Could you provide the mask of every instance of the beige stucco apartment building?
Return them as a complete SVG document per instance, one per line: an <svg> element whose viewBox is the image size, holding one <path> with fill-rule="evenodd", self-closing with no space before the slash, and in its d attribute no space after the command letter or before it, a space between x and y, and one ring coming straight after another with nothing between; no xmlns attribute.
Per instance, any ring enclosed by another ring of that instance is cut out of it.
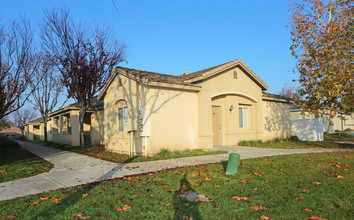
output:
<svg viewBox="0 0 354 220"><path fill-rule="evenodd" d="M49 114L49 119L47 123L47 135L48 141L52 141L57 143L69 145L74 146L80 146L79 121L79 109L75 103ZM84 120L84 136L86 145L103 145L103 117L104 113L103 108L103 103L98 101L95 99L91 102L91 106L85 115ZM37 119L30 122L25 125L25 135L28 140L44 140L44 125L41 119Z"/></svg>
<svg viewBox="0 0 354 220"><path fill-rule="evenodd" d="M193 73L176 76L119 67L114 70L98 97L99 100L104 102L104 115L103 119L104 135L104 142L107 149L121 153L140 154L146 155L157 153L160 149L165 148L172 150L195 149L210 149L214 146L224 146L235 145L241 140L261 139L265 140L277 137L290 137L289 101L285 98L263 92L268 89L267 85L244 63L240 59L226 63Z"/></svg>

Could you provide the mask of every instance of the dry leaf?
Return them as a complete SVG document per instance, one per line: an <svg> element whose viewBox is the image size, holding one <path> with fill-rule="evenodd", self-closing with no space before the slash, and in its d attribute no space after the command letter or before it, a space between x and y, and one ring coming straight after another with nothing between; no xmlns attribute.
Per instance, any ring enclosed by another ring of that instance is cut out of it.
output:
<svg viewBox="0 0 354 220"><path fill-rule="evenodd" d="M126 210L131 208L131 206L127 204L122 207L118 207L117 210L118 212Z"/></svg>
<svg viewBox="0 0 354 220"><path fill-rule="evenodd" d="M182 205L189 206L189 203L188 202Z"/></svg>
<svg viewBox="0 0 354 220"><path fill-rule="evenodd" d="M231 197L234 198L237 200L246 200L249 198L245 197L240 196L242 197L236 196Z"/></svg>
<svg viewBox="0 0 354 220"><path fill-rule="evenodd" d="M53 202L57 204L61 203L62 202L62 198L58 199L57 198L53 198Z"/></svg>
<svg viewBox="0 0 354 220"><path fill-rule="evenodd" d="M270 218L264 215L263 215L259 217L261 218L259 219L265 219L266 220Z"/></svg>
<svg viewBox="0 0 354 220"><path fill-rule="evenodd" d="M155 196L151 194L150 197L153 198Z"/></svg>
<svg viewBox="0 0 354 220"><path fill-rule="evenodd" d="M211 181L213 179L205 177L205 181Z"/></svg>
<svg viewBox="0 0 354 220"><path fill-rule="evenodd" d="M266 208L261 206L261 205L257 206L249 207L253 210L263 210Z"/></svg>
<svg viewBox="0 0 354 220"><path fill-rule="evenodd" d="M310 192L310 190L304 189L301 191L304 193Z"/></svg>
<svg viewBox="0 0 354 220"><path fill-rule="evenodd" d="M185 220L193 220L193 217L183 216L182 219Z"/></svg>
<svg viewBox="0 0 354 220"><path fill-rule="evenodd" d="M7 220L14 219L18 218L17 217L12 215L10 215L6 217Z"/></svg>
<svg viewBox="0 0 354 220"><path fill-rule="evenodd" d="M308 212L312 212L312 210L305 208L304 210Z"/></svg>
<svg viewBox="0 0 354 220"><path fill-rule="evenodd" d="M327 219L316 216L312 216L307 219L311 220L327 220Z"/></svg>
<svg viewBox="0 0 354 220"><path fill-rule="evenodd" d="M87 192L86 194L82 194L83 197L87 197L89 194Z"/></svg>
<svg viewBox="0 0 354 220"><path fill-rule="evenodd" d="M247 183L247 181L243 179L239 182L243 183Z"/></svg>
<svg viewBox="0 0 354 220"><path fill-rule="evenodd" d="M217 185L214 185L215 188L219 188L221 186Z"/></svg>
<svg viewBox="0 0 354 220"><path fill-rule="evenodd" d="M274 180L264 180L267 182L274 182Z"/></svg>
<svg viewBox="0 0 354 220"><path fill-rule="evenodd" d="M72 168L68 168L65 170L72 170Z"/></svg>
<svg viewBox="0 0 354 220"><path fill-rule="evenodd" d="M44 197L40 198L42 201L48 200L50 198L48 197Z"/></svg>
<svg viewBox="0 0 354 220"><path fill-rule="evenodd" d="M91 167L95 167L95 165L91 165Z"/></svg>
<svg viewBox="0 0 354 220"><path fill-rule="evenodd" d="M169 206L173 205L173 203L169 203L169 202L164 205Z"/></svg>
<svg viewBox="0 0 354 220"><path fill-rule="evenodd" d="M142 185L136 184L137 187L142 187Z"/></svg>
<svg viewBox="0 0 354 220"><path fill-rule="evenodd" d="M320 182L312 182L313 184L320 185L322 183Z"/></svg>
<svg viewBox="0 0 354 220"><path fill-rule="evenodd" d="M40 203L38 202L40 201L35 201L37 202L32 202L34 203L30 204L30 206L34 206Z"/></svg>
<svg viewBox="0 0 354 220"><path fill-rule="evenodd" d="M337 178L345 178L343 176L339 175L337 175Z"/></svg>
<svg viewBox="0 0 354 220"><path fill-rule="evenodd" d="M256 187L252 189L257 190L259 189Z"/></svg>
<svg viewBox="0 0 354 220"><path fill-rule="evenodd" d="M294 199L299 200L303 200L305 198L303 197L297 197Z"/></svg>

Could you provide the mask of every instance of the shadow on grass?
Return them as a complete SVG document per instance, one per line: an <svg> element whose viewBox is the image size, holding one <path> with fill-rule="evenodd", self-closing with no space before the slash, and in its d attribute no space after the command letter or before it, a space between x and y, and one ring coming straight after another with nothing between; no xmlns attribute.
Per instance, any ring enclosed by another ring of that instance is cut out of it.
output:
<svg viewBox="0 0 354 220"><path fill-rule="evenodd" d="M32 218L33 219L52 219L56 217L67 218L63 216L60 215L63 213L72 206L73 206L81 199L83 199L83 194L90 194L90 191L100 184L101 182L110 178L111 177L125 166L127 165L137 157L138 156L135 156L128 159L115 167L108 172L104 174L93 182L91 183L86 184L82 184L81 186L85 186L82 190L80 189L76 189L75 188L76 192L71 194L66 198L62 200L60 204L57 204L53 203L53 205L46 207L46 209L42 211ZM71 188L74 188L78 186L75 186ZM62 189L57 189L60 190Z"/></svg>
<svg viewBox="0 0 354 220"><path fill-rule="evenodd" d="M174 194L173 198L174 214L173 219L189 219L192 217L193 220L202 219L198 207L200 203L198 202L188 201L188 200L181 197L179 195L184 193L185 192L191 191L195 192L186 178L186 176L184 176L180 181L180 187L176 193Z"/></svg>

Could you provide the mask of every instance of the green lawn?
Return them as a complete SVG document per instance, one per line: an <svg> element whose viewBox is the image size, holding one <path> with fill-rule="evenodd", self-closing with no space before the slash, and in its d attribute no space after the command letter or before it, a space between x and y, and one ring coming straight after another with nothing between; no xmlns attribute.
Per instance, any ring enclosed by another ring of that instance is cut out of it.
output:
<svg viewBox="0 0 354 220"><path fill-rule="evenodd" d="M328 219L351 219L353 215L354 203L353 181L354 177L352 169L354 152L345 152L279 156L273 157L241 160L237 174L233 176L224 175L226 164L213 164L202 166L187 167L116 179L93 184L78 186L12 200L0 203L0 220L10 216L15 216L19 219L82 219L86 218L137 219L192 219L257 219L269 217L271 219L309 219L312 215ZM189 202L179 196L181 192L185 192L190 190L208 196L213 202Z"/></svg>
<svg viewBox="0 0 354 220"><path fill-rule="evenodd" d="M118 163L137 162L151 161L158 160L177 158L186 157L198 156L215 154L228 153L225 151L214 151L192 150L176 151L172 152L163 148L157 155L149 157L141 156L131 156L124 154L114 153L106 150L104 146L90 146L82 148L80 147L70 147L51 142L50 142L45 146L53 147L85 155L90 156L97 158ZM31 143L42 144L46 144L41 141L31 141Z"/></svg>
<svg viewBox="0 0 354 220"><path fill-rule="evenodd" d="M324 133L324 138L327 140L347 140L354 141L354 136L348 134L344 132L338 132L336 133L331 134L327 133Z"/></svg>
<svg viewBox="0 0 354 220"><path fill-rule="evenodd" d="M0 182L4 182L23 178L39 174L40 173L48 171L54 166L47 161L25 150L19 146L16 142L12 141L0 141Z"/></svg>
<svg viewBox="0 0 354 220"><path fill-rule="evenodd" d="M245 141L241 141L237 144L240 146L246 146L257 147L270 148L291 149L295 149L316 148L354 148L354 143L352 144L346 144L333 142L319 141L316 142L312 141L301 141L296 139L298 138L290 137L292 138L282 139L276 139L268 141L255 140Z"/></svg>

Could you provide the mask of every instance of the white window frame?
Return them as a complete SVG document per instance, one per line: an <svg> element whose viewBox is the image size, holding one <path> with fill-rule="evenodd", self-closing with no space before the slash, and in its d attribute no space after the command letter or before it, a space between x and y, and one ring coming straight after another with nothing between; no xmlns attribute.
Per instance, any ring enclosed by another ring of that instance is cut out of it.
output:
<svg viewBox="0 0 354 220"><path fill-rule="evenodd" d="M123 107L119 107L117 111L118 121L118 131L124 131L125 129L124 122L128 121L128 111L127 106L121 106ZM120 111L122 112L122 116L120 118Z"/></svg>
<svg viewBox="0 0 354 220"><path fill-rule="evenodd" d="M239 128L250 128L250 108L248 107L239 107Z"/></svg>

